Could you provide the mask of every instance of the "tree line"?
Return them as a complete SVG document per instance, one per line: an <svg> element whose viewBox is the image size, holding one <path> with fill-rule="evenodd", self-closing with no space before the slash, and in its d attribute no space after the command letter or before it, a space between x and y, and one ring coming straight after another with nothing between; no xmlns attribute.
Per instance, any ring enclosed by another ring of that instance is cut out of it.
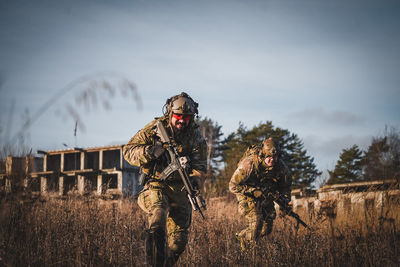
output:
<svg viewBox="0 0 400 267"><path fill-rule="evenodd" d="M361 150L356 144L349 148L343 149L333 171L329 171L329 179L327 180L327 184L347 183L352 182L377 180L400 179L400 133L393 128L386 128L384 134L380 136L373 137L371 143L366 151Z"/></svg>
<svg viewBox="0 0 400 267"><path fill-rule="evenodd" d="M258 144L268 137L273 137L281 149L281 157L287 164L293 175L293 188L312 189L317 178L323 173L317 169L314 159L306 150L302 141L297 134L291 132L287 129L274 126L271 121L262 122L251 128L247 128L240 122L237 130L223 138L222 126L208 117L199 119L199 125L208 145L207 162L207 180L206 189L215 194L224 194L230 179L246 149L253 144ZM367 151L362 151L356 144L349 148L343 149L333 170L328 170L329 177L325 183L330 184L398 178L400 174L400 133L393 128L386 129L383 136L374 137Z"/></svg>

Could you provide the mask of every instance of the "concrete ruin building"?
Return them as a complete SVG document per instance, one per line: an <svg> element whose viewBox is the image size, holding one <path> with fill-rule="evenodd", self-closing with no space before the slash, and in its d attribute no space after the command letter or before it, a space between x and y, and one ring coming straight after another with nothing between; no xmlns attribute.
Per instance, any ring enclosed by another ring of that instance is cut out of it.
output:
<svg viewBox="0 0 400 267"><path fill-rule="evenodd" d="M34 192L37 192L43 195L58 195L60 196L73 193L84 194L124 196L136 195L141 188L137 183L138 179L139 168L132 166L124 160L122 150L124 145L109 146L88 148L77 148L61 150L38 151L39 157L26 157L20 158L8 156L3 168L3 172L0 176L0 187L6 192L11 192L13 187L17 185L22 186Z"/></svg>
<svg viewBox="0 0 400 267"><path fill-rule="evenodd" d="M359 182L339 184L329 185L324 186L317 190L309 192L300 189L292 190L291 202L293 203L293 209L302 214L307 214L311 217L321 213L331 218L344 219L359 216L375 216L383 218L391 218L399 222L400 220L400 188L399 181L394 180L383 180Z"/></svg>

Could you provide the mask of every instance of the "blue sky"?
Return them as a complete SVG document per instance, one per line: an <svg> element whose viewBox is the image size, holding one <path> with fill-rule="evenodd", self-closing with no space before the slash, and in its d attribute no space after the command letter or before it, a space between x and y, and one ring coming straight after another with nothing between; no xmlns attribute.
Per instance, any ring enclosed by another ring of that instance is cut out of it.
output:
<svg viewBox="0 0 400 267"><path fill-rule="evenodd" d="M29 128L25 143L34 149L63 149L63 143L69 146L99 146L125 142L151 119L161 114L161 108L167 98L182 91L188 92L199 104L200 115L209 117L218 122L226 135L236 130L240 121L249 128L263 121L270 120L276 125L299 135L320 170L332 169L342 150L356 144L365 149L370 143L372 137L382 134L386 125L400 128L400 51L400 1L343 0L263 1L90 1L14 1L0 0L0 103L1 143L9 141L21 126L24 112L31 116L47 101L65 89L71 90L59 97ZM99 102L97 108L82 108L74 101L93 80L99 81L103 76L116 90L114 97L98 90L98 97L109 98L111 109L106 111ZM121 96L120 91L122 78L136 84L142 105L141 110L131 96ZM85 127L78 128L77 137L73 135L75 122L67 112L68 105L77 111ZM84 75L88 80L77 82Z"/></svg>

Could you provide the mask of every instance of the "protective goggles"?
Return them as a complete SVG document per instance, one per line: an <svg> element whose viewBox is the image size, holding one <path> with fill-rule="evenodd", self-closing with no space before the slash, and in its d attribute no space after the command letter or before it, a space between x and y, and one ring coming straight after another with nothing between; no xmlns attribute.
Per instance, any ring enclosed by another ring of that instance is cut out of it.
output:
<svg viewBox="0 0 400 267"><path fill-rule="evenodd" d="M190 121L193 117L193 115L186 115L178 114L174 114L171 116L177 120L179 120Z"/></svg>

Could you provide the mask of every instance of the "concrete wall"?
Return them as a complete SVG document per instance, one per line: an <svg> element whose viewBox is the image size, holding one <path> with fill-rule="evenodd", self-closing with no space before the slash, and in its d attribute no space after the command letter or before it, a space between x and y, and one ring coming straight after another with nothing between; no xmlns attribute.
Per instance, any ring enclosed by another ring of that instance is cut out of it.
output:
<svg viewBox="0 0 400 267"><path fill-rule="evenodd" d="M379 181L360 183L356 183L333 187L324 187L315 192L314 195L303 195L298 190L294 190L292 197L293 207L294 211L305 216L313 217L323 215L340 220L346 220L359 217L370 218L374 217L379 219L390 218L400 222L400 191L399 184L394 180L391 181Z"/></svg>

